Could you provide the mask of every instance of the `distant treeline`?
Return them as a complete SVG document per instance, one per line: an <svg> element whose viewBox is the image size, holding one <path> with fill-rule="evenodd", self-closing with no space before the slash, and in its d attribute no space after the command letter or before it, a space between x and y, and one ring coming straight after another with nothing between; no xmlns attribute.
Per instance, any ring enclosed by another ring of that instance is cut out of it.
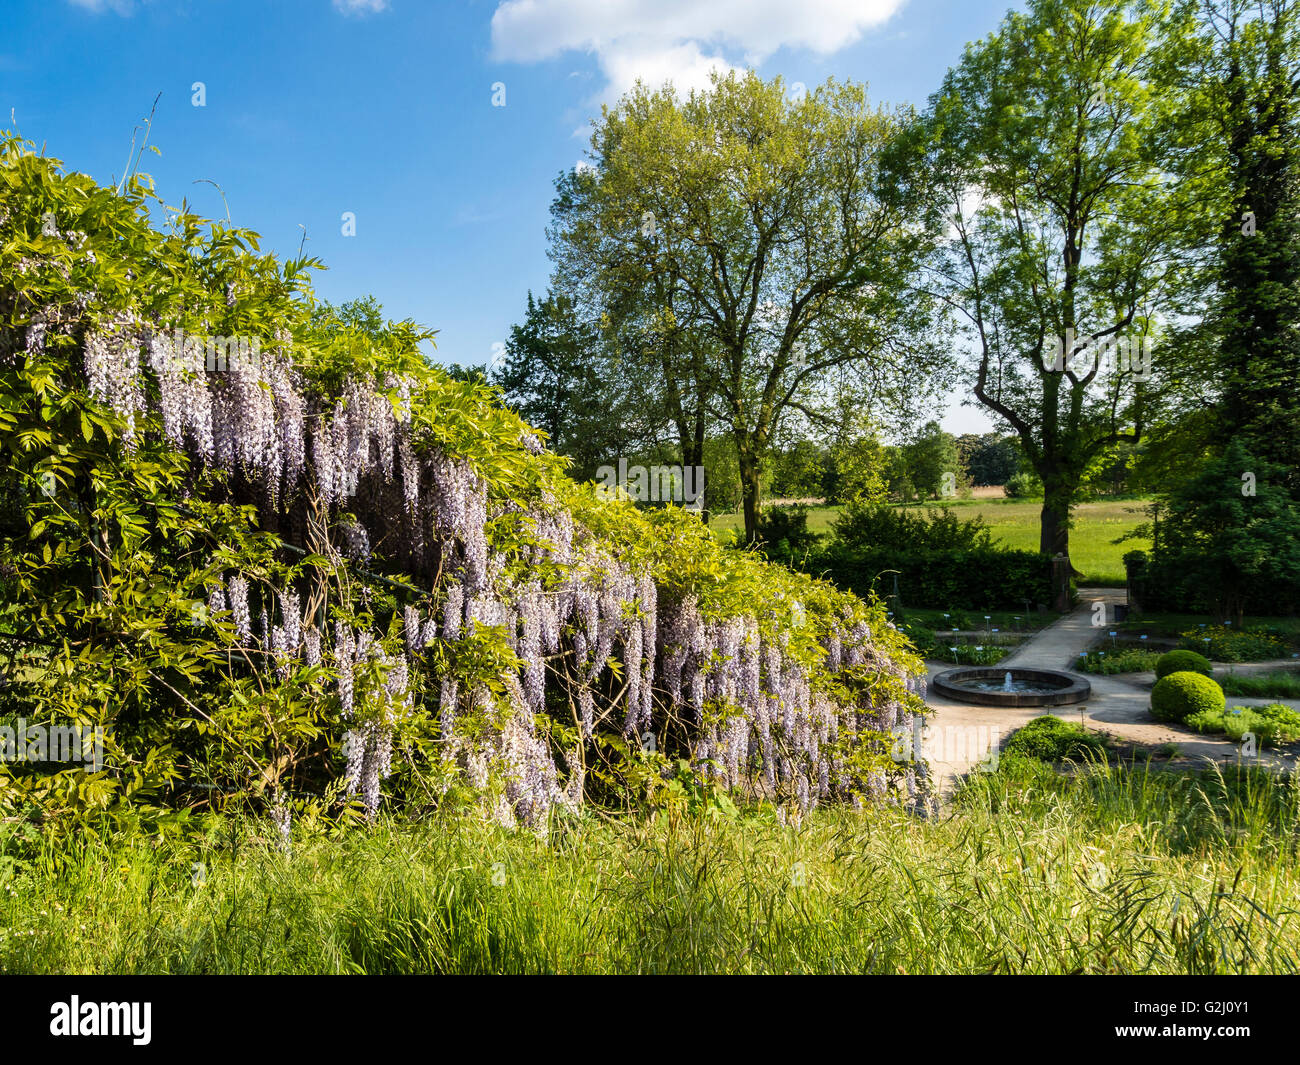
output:
<svg viewBox="0 0 1300 1065"><path fill-rule="evenodd" d="M876 436L867 433L847 442L799 439L774 449L761 470L764 500L824 500L829 506L859 501L900 502L935 501L966 496L976 487L1003 486L1011 498L1033 499L1042 497L1042 484L1025 462L1016 436L994 433L953 435L931 421L909 442L883 445ZM1148 472L1143 448L1121 443L1102 456L1085 478L1079 494L1083 499L1140 494L1154 489L1157 476ZM705 507L714 514L739 510L742 491L735 444L728 436L704 441ZM680 450L670 445L614 456L575 454L572 473L580 479L595 477L598 468L625 457L630 465L681 464Z"/></svg>

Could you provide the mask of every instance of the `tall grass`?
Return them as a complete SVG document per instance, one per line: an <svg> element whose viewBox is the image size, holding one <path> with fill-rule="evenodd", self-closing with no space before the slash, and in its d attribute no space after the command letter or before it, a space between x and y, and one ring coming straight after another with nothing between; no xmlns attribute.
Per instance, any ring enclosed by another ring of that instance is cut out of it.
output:
<svg viewBox="0 0 1300 1065"><path fill-rule="evenodd" d="M1296 969L1300 789L1294 781L1257 772L1181 774L1140 767L1082 766L1062 775L1041 763L1007 758L999 772L977 778L944 813L922 821L894 809L820 812L791 829L760 810L736 820L708 820L668 811L652 821L585 820L558 826L548 840L503 832L473 819L445 817L412 828L387 824L343 832L303 829L287 854L249 825L223 824L205 843L163 843L132 833L42 847L0 868L0 964L6 972L332 973L672 972L1030 972L1161 973L1290 971Z"/></svg>
<svg viewBox="0 0 1300 1065"><path fill-rule="evenodd" d="M1300 699L1300 672L1284 670L1255 673L1232 673L1216 677L1226 695L1242 697L1269 697L1293 699Z"/></svg>
<svg viewBox="0 0 1300 1065"><path fill-rule="evenodd" d="M1117 650L1093 649L1078 658L1074 668L1084 672L1106 675L1113 675L1134 672L1153 671L1160 657L1160 652L1128 647L1122 647Z"/></svg>

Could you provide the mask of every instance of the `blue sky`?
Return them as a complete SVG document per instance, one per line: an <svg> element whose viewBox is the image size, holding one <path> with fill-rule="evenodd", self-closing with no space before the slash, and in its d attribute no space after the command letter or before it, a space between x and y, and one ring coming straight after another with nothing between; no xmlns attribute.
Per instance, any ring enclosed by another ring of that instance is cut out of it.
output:
<svg viewBox="0 0 1300 1065"><path fill-rule="evenodd" d="M461 3L420 0L0 0L0 122L104 183L122 174L133 133L160 91L151 140L163 153L142 163L169 204L185 198L203 215L224 218L221 185L234 223L260 232L265 250L294 253L306 227L309 251L326 261L316 289L334 302L373 292L391 317L411 317L440 331L435 359L483 364L522 314L528 289L544 291L549 272L544 231L555 176L583 158L590 118L635 77L699 84L712 66L748 67L812 86L830 76L867 82L875 100L922 104L969 41L992 32L1011 0L471 0ZM943 424L958 432L988 425L982 414L951 404ZM342 236L342 213L355 213L356 235ZM192 105L194 82L204 83L205 106ZM504 85L506 106L492 106L496 83Z"/></svg>

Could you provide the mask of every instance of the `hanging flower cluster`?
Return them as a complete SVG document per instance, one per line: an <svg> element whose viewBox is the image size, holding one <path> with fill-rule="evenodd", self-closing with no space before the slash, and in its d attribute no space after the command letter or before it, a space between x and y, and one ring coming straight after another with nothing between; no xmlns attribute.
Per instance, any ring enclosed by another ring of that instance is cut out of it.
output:
<svg viewBox="0 0 1300 1065"><path fill-rule="evenodd" d="M467 459L416 438L411 421L413 381L401 376L369 381L349 378L333 401L309 398L284 338L258 361L232 361L225 374L206 371L203 347L175 332L142 332L127 319L86 339L86 367L92 393L132 423L145 409L146 391L134 352L148 351L164 435L199 459L261 484L267 499L285 501L307 487L342 516L336 526L351 560L370 560L378 536L418 563L436 558L445 590L440 613L404 612L404 653L389 654L370 634L336 622L331 656L346 733L344 783L373 813L392 759L393 725L412 704L411 673L424 668L424 649L438 639L451 642L490 630L501 634L520 666L504 680L505 697L492 697L481 684L467 689L455 675L434 677L445 758L488 794L491 814L506 823L543 827L552 808L581 800L581 757L557 757L535 728L561 661L584 741L605 725L633 739L651 731L664 715L679 715L693 729L692 762L731 788L749 787L789 801L797 816L824 799L884 792L884 773L857 777L843 756L859 741L902 724L914 709L899 693L916 693L906 669L878 650L866 621L849 617L826 628L816 666L790 651L790 628L806 621L803 604L786 604L786 627L763 625L758 612L711 617L693 593L665 600L651 572L630 566L552 497L528 507L491 503L489 484ZM321 662L321 633L302 624L298 595L287 589L279 594L277 625L264 615L259 632L282 675L292 658ZM550 566L553 579L520 578L487 534L491 517L520 510L534 531L530 567ZM824 679L856 670L895 678L864 705L836 702ZM236 574L223 593L240 640L253 639L247 581ZM357 704L356 671L376 662L384 678L362 720ZM493 725L469 740L457 726L464 715L485 716Z"/></svg>
<svg viewBox="0 0 1300 1065"><path fill-rule="evenodd" d="M650 518L627 518L635 533L618 538L581 508L603 506L559 476L534 431L515 420L507 433L453 432L440 423L486 416L486 399L457 392L436 372L378 356L338 372L320 373L286 329L261 342L203 337L140 310L104 310L91 295L77 300L75 322L66 306L32 310L22 338L0 337L4 357L40 357L57 332L60 344L80 343L88 393L121 416L123 446L136 449L147 424L201 467L224 474L233 497L255 502L266 527L293 534L321 506L329 552L360 567L392 565L424 587L424 601L401 608L401 640L395 643L338 615L327 628L303 616L302 588L251 590L247 575L236 571L208 590L208 611L228 615L236 640L259 648L274 671L286 678L298 662L331 670L345 744L343 781L371 813L378 808L399 725L427 693L436 706L443 762L484 795L486 808L502 822L544 828L552 811L581 803L587 742L603 730L634 740L678 727L689 735L689 756L698 773L777 799L797 815L823 800L882 795L890 783L883 766L864 769L853 753L909 719L919 706L917 682L875 613L845 595L823 610L774 589L817 584L782 572L747 598L714 594L728 578L707 565L683 577L674 558L629 543L656 535ZM480 640L499 641L511 665L490 684L457 669L457 647ZM547 714L571 715L576 746L559 752L543 727ZM247 289L229 282L207 313L235 316Z"/></svg>

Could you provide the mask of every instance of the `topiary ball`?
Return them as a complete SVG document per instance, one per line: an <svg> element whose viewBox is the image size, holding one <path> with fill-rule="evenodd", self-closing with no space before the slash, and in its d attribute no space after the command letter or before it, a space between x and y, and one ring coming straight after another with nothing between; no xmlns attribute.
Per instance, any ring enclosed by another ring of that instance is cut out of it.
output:
<svg viewBox="0 0 1300 1065"><path fill-rule="evenodd" d="M1212 663L1200 653L1189 650L1180 649L1167 652L1158 659L1155 670L1156 676L1160 679L1177 672L1191 672L1201 674L1208 677L1212 676Z"/></svg>
<svg viewBox="0 0 1300 1065"><path fill-rule="evenodd" d="M1198 672L1180 671L1169 674L1156 682L1151 694L1151 713L1157 720L1182 723L1191 715L1204 712L1223 713L1226 704L1224 693L1216 681Z"/></svg>

